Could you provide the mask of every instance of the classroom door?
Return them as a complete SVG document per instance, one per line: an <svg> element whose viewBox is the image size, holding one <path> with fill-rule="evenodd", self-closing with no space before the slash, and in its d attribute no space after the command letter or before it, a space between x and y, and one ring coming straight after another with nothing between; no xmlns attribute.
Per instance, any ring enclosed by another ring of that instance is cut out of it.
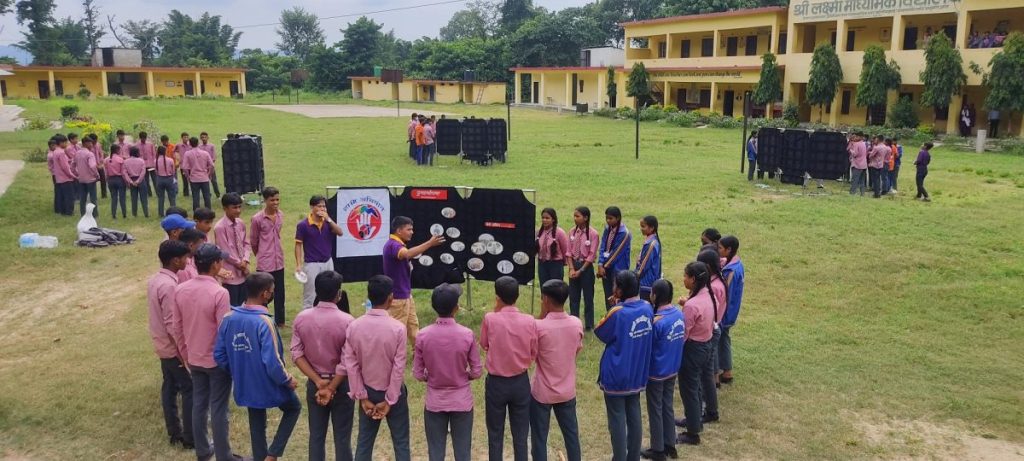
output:
<svg viewBox="0 0 1024 461"><path fill-rule="evenodd" d="M39 99L48 99L50 96L49 88L49 84L48 80L39 80L38 85Z"/></svg>
<svg viewBox="0 0 1024 461"><path fill-rule="evenodd" d="M230 96L235 97L233 96L237 96L239 93L239 82L237 81L230 81L229 84L229 88Z"/></svg>
<svg viewBox="0 0 1024 461"><path fill-rule="evenodd" d="M572 80L571 85L572 89L571 100L571 105L576 106L578 99L578 89L577 91L578 83L578 74L572 74Z"/></svg>
<svg viewBox="0 0 1024 461"><path fill-rule="evenodd" d="M539 102L540 84L539 82L533 82L532 97L532 103L534 104L538 104Z"/></svg>
<svg viewBox="0 0 1024 461"><path fill-rule="evenodd" d="M5 97L7 97L7 88L6 81L4 81L0 80L0 96Z"/></svg>
<svg viewBox="0 0 1024 461"><path fill-rule="evenodd" d="M687 110L686 100L687 94L687 89L676 89L676 105L678 109L683 110Z"/></svg>
<svg viewBox="0 0 1024 461"><path fill-rule="evenodd" d="M55 95L59 97L64 95L63 84L64 83L60 80L55 80L54 84L55 90Z"/></svg>
<svg viewBox="0 0 1024 461"><path fill-rule="evenodd" d="M737 56L738 48L738 37L728 37L726 46L727 50L726 55L729 56Z"/></svg>
<svg viewBox="0 0 1024 461"><path fill-rule="evenodd" d="M190 80L185 80L184 83L184 91L186 96L194 96L195 94L194 82Z"/></svg>
<svg viewBox="0 0 1024 461"><path fill-rule="evenodd" d="M202 95L206 93L206 85L205 81L200 81L200 95Z"/></svg>
<svg viewBox="0 0 1024 461"><path fill-rule="evenodd" d="M723 116L733 116L734 110L734 106L735 92L730 90L723 92Z"/></svg>

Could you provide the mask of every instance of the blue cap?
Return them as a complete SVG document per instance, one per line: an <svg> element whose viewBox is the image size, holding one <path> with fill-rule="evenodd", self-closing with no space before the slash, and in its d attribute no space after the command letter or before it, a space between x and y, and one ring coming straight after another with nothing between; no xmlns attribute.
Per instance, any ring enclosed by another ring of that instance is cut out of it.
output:
<svg viewBox="0 0 1024 461"><path fill-rule="evenodd" d="M168 231L180 229L191 229L195 227L195 222L184 218L176 214L170 214L161 221L162 230Z"/></svg>

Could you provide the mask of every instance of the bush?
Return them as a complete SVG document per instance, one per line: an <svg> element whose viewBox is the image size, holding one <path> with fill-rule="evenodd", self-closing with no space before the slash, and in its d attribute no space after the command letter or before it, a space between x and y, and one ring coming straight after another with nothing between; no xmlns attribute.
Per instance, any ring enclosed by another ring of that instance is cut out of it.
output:
<svg viewBox="0 0 1024 461"><path fill-rule="evenodd" d="M41 147L36 147L24 152L22 156L24 161L27 163L42 163L47 161L48 150Z"/></svg>
<svg viewBox="0 0 1024 461"><path fill-rule="evenodd" d="M65 123L65 128L74 129L83 134L95 133L104 146L109 146L114 141L114 131L112 127L109 123L74 120Z"/></svg>
<svg viewBox="0 0 1024 461"><path fill-rule="evenodd" d="M799 108L796 104L791 102L786 102L783 107L783 119L786 123L786 127L794 128L799 125Z"/></svg>
<svg viewBox="0 0 1024 461"><path fill-rule="evenodd" d="M715 112L711 112L704 118L707 125L714 128L738 128L742 126L742 122L732 117L724 116Z"/></svg>
<svg viewBox="0 0 1024 461"><path fill-rule="evenodd" d="M97 99L111 101L125 101L133 99L131 98L126 96L113 94L111 95L98 97Z"/></svg>
<svg viewBox="0 0 1024 461"><path fill-rule="evenodd" d="M770 119L764 118L751 118L750 125L754 131L761 128L788 128L790 123L786 120L781 118L774 118Z"/></svg>
<svg viewBox="0 0 1024 461"><path fill-rule="evenodd" d="M64 99L69 100L73 100L75 97L75 95L70 94L67 94L63 95Z"/></svg>
<svg viewBox="0 0 1024 461"><path fill-rule="evenodd" d="M635 112L632 108L628 107L619 107L617 110L617 117L625 119L631 119L635 117Z"/></svg>
<svg viewBox="0 0 1024 461"><path fill-rule="evenodd" d="M148 95L144 95L138 98L139 100L143 100L146 101L154 99L154 98Z"/></svg>
<svg viewBox="0 0 1024 461"><path fill-rule="evenodd" d="M61 116L64 119L73 119L78 115L79 111L79 107L76 105L65 105L60 108Z"/></svg>
<svg viewBox="0 0 1024 461"><path fill-rule="evenodd" d="M660 106L656 105L652 105L646 107L641 110L640 115L640 121L655 121L664 119L667 115Z"/></svg>
<svg viewBox="0 0 1024 461"><path fill-rule="evenodd" d="M148 136L149 141L155 143L159 142L160 135L164 134L156 124L151 120L141 120L141 121L134 123L131 130L131 133L136 134L140 132L146 132Z"/></svg>
<svg viewBox="0 0 1024 461"><path fill-rule="evenodd" d="M92 93L91 92L85 85L81 85L77 93L77 96L82 99L86 99L90 98Z"/></svg>
<svg viewBox="0 0 1024 461"><path fill-rule="evenodd" d="M667 123L682 127L695 127L701 120L700 113L695 111L685 111L681 112L677 112L669 115L666 119Z"/></svg>
<svg viewBox="0 0 1024 461"><path fill-rule="evenodd" d="M1024 139L1018 138L1005 138L998 141L998 146L1001 148L1002 152L1013 155L1024 156Z"/></svg>
<svg viewBox="0 0 1024 461"><path fill-rule="evenodd" d="M617 113L616 109L607 107L603 107L605 108L600 108L593 111L593 115L603 117L611 118L615 118Z"/></svg>
<svg viewBox="0 0 1024 461"><path fill-rule="evenodd" d="M677 106L673 104L668 104L663 107L663 111L666 113L674 113L679 112L679 110Z"/></svg>
<svg viewBox="0 0 1024 461"><path fill-rule="evenodd" d="M28 131L35 130L46 130L50 129L52 124L50 120L43 117L32 117L28 118L23 126L19 128L19 131L24 130Z"/></svg>
<svg viewBox="0 0 1024 461"><path fill-rule="evenodd" d="M894 104L890 110L887 120L887 125L892 128L916 128L920 123L916 108L909 98L904 97Z"/></svg>

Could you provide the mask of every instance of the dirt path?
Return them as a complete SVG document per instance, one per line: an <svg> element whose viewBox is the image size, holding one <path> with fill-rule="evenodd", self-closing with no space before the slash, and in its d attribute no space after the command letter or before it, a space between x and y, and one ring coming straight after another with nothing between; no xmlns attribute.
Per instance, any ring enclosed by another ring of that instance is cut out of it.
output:
<svg viewBox="0 0 1024 461"><path fill-rule="evenodd" d="M397 110L393 108L344 104L340 105L324 105L255 105L251 107L274 110L306 116L312 118L338 118L361 117L399 117ZM442 112L420 111L408 109L401 109L401 117L408 118L412 113L441 116ZM444 115L451 117L458 114L445 113Z"/></svg>
<svg viewBox="0 0 1024 461"><path fill-rule="evenodd" d="M0 197L4 194L7 189L13 182L17 174L24 167L24 162L20 160L0 160Z"/></svg>
<svg viewBox="0 0 1024 461"><path fill-rule="evenodd" d="M0 132L14 132L24 124L24 119L20 118L20 114L24 109L15 105L5 105L0 107Z"/></svg>

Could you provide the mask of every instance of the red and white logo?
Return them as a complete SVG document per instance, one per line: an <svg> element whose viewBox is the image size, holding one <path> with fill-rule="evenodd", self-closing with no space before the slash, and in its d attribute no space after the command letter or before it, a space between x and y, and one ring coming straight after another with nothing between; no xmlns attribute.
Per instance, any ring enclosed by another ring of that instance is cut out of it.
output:
<svg viewBox="0 0 1024 461"><path fill-rule="evenodd" d="M375 206L368 203L364 203L353 207L349 213L346 220L348 232L355 240L362 242L371 240L380 233L383 225L381 211Z"/></svg>

